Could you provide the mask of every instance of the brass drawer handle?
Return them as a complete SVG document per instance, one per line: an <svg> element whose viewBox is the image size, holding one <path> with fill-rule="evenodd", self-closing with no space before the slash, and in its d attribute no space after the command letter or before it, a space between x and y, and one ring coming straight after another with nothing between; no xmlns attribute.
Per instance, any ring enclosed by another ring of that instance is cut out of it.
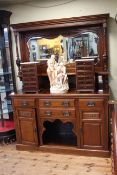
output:
<svg viewBox="0 0 117 175"><path fill-rule="evenodd" d="M87 102L87 106L90 107L94 107L95 106L95 102L89 101L91 102Z"/></svg>
<svg viewBox="0 0 117 175"><path fill-rule="evenodd" d="M22 103L21 101L21 106L24 107L28 106L29 105L28 102L24 101Z"/></svg>
<svg viewBox="0 0 117 175"><path fill-rule="evenodd" d="M45 114L47 116L51 116L52 114L52 112L50 111L46 111Z"/></svg>
<svg viewBox="0 0 117 175"><path fill-rule="evenodd" d="M49 101L44 101L44 106L48 107L51 106L51 102Z"/></svg>
<svg viewBox="0 0 117 175"><path fill-rule="evenodd" d="M67 101L63 101L61 105L65 107L69 107L70 105L71 104Z"/></svg>
<svg viewBox="0 0 117 175"><path fill-rule="evenodd" d="M65 117L69 117L71 113L68 111L64 111L63 114Z"/></svg>

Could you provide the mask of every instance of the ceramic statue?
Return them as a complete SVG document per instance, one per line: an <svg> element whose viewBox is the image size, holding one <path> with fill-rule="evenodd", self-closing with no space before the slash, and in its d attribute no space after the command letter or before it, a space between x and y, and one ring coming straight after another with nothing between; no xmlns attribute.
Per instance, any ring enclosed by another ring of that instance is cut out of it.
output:
<svg viewBox="0 0 117 175"><path fill-rule="evenodd" d="M62 62L58 63L55 60L55 55L51 55L51 57L52 58L48 59L47 63L48 67L47 70L47 74L49 78L50 84L50 93L64 93L68 91L69 87L68 83L68 79L66 71L66 68Z"/></svg>

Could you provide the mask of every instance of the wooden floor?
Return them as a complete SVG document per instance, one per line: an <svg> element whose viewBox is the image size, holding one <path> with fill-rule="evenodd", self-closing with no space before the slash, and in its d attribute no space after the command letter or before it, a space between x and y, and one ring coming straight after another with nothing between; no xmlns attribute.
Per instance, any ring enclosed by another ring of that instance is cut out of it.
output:
<svg viewBox="0 0 117 175"><path fill-rule="evenodd" d="M0 175L111 175L111 159L107 158L87 157L81 156L57 154L38 152L18 151L16 150L15 145L16 144L11 144L7 145L1 144L0 147Z"/></svg>

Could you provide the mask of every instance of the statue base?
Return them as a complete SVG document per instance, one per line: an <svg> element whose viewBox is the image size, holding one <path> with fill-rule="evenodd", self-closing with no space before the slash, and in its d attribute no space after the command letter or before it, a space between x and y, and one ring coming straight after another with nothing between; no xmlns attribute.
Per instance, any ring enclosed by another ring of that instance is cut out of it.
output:
<svg viewBox="0 0 117 175"><path fill-rule="evenodd" d="M53 87L50 88L50 93L56 94L63 93L61 94L66 93L68 92L68 89L61 89L63 88L60 89Z"/></svg>

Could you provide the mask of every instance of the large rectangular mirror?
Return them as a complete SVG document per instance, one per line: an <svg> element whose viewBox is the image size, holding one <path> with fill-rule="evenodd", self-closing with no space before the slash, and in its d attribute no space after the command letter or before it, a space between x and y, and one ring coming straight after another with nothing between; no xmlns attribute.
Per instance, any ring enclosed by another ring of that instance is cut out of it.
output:
<svg viewBox="0 0 117 175"><path fill-rule="evenodd" d="M75 60L77 59L93 57L97 58L98 56L98 47L99 37L96 33L92 32L85 32L78 35L68 37L60 35L54 38L50 38L50 39L42 37L32 37L28 40L27 44L29 51L29 57L30 61L40 61L49 59L52 54L54 54L56 57L56 61L60 62L62 61L66 62L70 62Z"/></svg>

